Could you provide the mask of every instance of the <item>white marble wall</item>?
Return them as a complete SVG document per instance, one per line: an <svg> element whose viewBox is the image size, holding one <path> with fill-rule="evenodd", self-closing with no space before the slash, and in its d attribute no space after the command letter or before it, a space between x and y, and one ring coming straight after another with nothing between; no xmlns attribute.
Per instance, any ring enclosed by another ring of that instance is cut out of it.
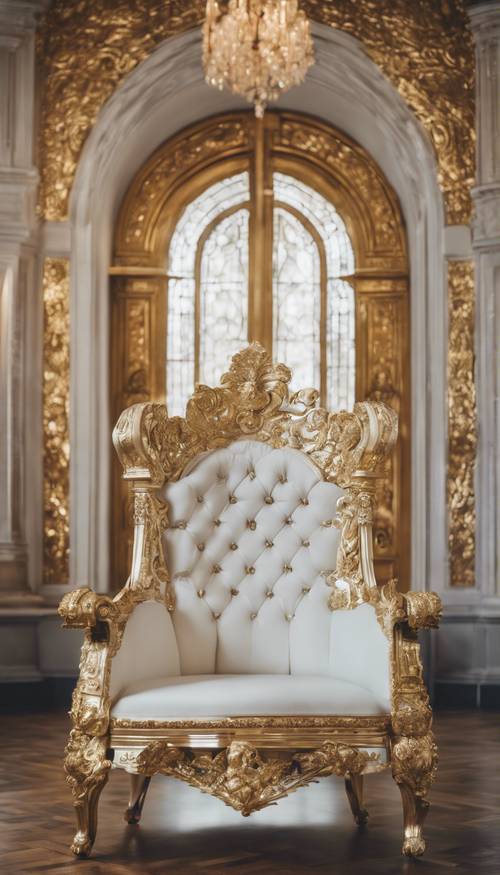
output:
<svg viewBox="0 0 500 875"><path fill-rule="evenodd" d="M41 493L40 450L41 430L38 417L40 410L40 312L36 305L38 232L35 210L38 175L34 162L34 40L37 13L44 5L42 0L0 0L0 311L1 315L0 424L2 439L0 443L0 605L26 604L35 600L29 593L37 587L40 567L40 509Z"/></svg>
<svg viewBox="0 0 500 875"><path fill-rule="evenodd" d="M437 681L476 685L478 701L481 697L480 685L500 684L500 583L499 546L500 542L499 511L500 456L499 451L499 387L500 383L498 349L500 322L500 2L477 3L468 9L476 50L476 98L477 158L476 184L473 190L474 218L472 230L472 248L475 265L476 299L476 378L478 425L478 451L476 475L477 538L476 543L476 585L474 589L450 590L446 593L444 623L435 640L434 667Z"/></svg>

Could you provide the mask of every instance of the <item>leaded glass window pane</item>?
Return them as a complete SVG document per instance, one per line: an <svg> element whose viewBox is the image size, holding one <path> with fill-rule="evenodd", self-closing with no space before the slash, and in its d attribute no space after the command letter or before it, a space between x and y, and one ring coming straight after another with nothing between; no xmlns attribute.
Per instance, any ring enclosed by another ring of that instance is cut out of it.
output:
<svg viewBox="0 0 500 875"><path fill-rule="evenodd" d="M167 405L169 416L184 415L186 401L192 392L194 383L195 321L194 317L195 287L194 279L184 278L170 278L168 285L168 328L166 369L167 373Z"/></svg>
<svg viewBox="0 0 500 875"><path fill-rule="evenodd" d="M341 279L329 279L327 285L328 316L327 323L327 376L328 398L327 406L332 410L351 409L355 399L355 308L354 289L349 283Z"/></svg>
<svg viewBox="0 0 500 875"><path fill-rule="evenodd" d="M320 386L320 309L321 305L320 260L316 242L300 220L283 208L275 208L274 213L273 258L273 354L276 359L285 363L292 369L294 387L299 388L309 386Z"/></svg>
<svg viewBox="0 0 500 875"><path fill-rule="evenodd" d="M219 222L208 236L202 251L200 284L199 361L199 381L208 385L217 385L222 374L227 370L231 357L248 343L248 290L249 214L247 209L242 209Z"/></svg>
<svg viewBox="0 0 500 875"><path fill-rule="evenodd" d="M322 386L327 406L332 409L351 408L355 397L355 292L346 278L355 272L354 253L344 222L330 202L315 190L298 179L283 173L274 173L273 178L275 206L273 224L273 356L293 369L295 386L320 386L322 375L327 384ZM213 184L186 207L172 236L168 260L167 401L170 415L181 415L194 386L196 364L200 381L215 385L233 354L243 346L253 331L248 325L249 200L250 190L248 172L243 172ZM326 343L321 349L321 319Z"/></svg>
<svg viewBox="0 0 500 875"><path fill-rule="evenodd" d="M167 263L168 281L166 390L169 415L183 415L186 403L194 388L195 368L195 267L198 242L203 232L220 213L249 199L249 179L247 171L224 179L209 187L186 207L179 220L172 236Z"/></svg>
<svg viewBox="0 0 500 875"><path fill-rule="evenodd" d="M326 384L326 406L331 410L351 409L355 400L355 304L354 291L347 281L339 279L353 274L355 268L353 248L344 223L332 204L315 190L296 178L282 173L275 173L273 177L274 195L275 200L291 206L308 219L322 239L326 257L326 276L322 279L326 287ZM304 339L301 352L303 361L301 373L317 373L320 360L318 344ZM315 280L311 272L309 286L303 286L304 297L316 301ZM275 308L284 306L279 300L284 289L276 287L273 292ZM276 321L273 341L276 354L280 341L276 334ZM318 388L320 379L316 379L308 383ZM318 322L313 337L319 332L320 316Z"/></svg>

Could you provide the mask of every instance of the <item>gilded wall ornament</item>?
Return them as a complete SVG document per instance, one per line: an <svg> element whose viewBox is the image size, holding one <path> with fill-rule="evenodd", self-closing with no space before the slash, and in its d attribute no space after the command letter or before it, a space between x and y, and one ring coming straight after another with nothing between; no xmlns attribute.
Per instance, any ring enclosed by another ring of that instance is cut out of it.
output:
<svg viewBox="0 0 500 875"><path fill-rule="evenodd" d="M43 429L43 465L44 481L43 504L43 583L67 583L69 576L69 336L69 260L62 258L48 258L44 260L42 285L43 305Z"/></svg>
<svg viewBox="0 0 500 875"><path fill-rule="evenodd" d="M201 24L205 10L204 0L185 3L180 0L137 0L132 7L126 0L119 0L111 6L103 0L77 0L69 10L64 0L56 0L45 16L38 40L38 56L45 78L40 135L41 179L40 205L43 217L54 220L66 218L69 195L82 146L102 106L125 76L167 38ZM436 152L440 184L445 198L447 219L450 224L468 223L470 216L470 190L474 175L474 94L473 85L474 55L463 0L435 4L430 0L417 4L404 0L369 0L354 4L349 0L327 3L322 0L307 0L302 7L311 19L345 31L360 40L373 60L390 80L427 130Z"/></svg>
<svg viewBox="0 0 500 875"><path fill-rule="evenodd" d="M447 480L448 502L448 526L450 585L458 587L475 587L475 537L476 521L474 477L477 443L477 418L474 376L475 358L474 353L475 295L473 265L471 261L451 261L448 265L448 301L449 323L448 372L448 475Z"/></svg>

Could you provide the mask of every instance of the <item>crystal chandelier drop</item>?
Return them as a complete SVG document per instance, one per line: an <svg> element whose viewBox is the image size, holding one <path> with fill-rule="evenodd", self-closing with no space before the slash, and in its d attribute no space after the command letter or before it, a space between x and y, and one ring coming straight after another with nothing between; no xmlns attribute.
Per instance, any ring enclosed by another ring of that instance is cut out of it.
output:
<svg viewBox="0 0 500 875"><path fill-rule="evenodd" d="M278 98L281 93L302 82L308 69L314 62L313 46L308 19L303 11L299 10L297 0L220 0L207 0L206 15L203 31L203 59L206 82L222 90L225 85L235 93L243 96L254 105L256 116L262 118L267 103Z"/></svg>

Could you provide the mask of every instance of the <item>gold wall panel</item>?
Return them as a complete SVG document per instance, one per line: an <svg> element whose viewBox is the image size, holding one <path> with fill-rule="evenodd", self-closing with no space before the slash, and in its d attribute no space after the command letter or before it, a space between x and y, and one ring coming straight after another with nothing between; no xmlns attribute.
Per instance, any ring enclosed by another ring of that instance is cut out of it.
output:
<svg viewBox="0 0 500 875"><path fill-rule="evenodd" d="M69 260L62 258L46 258L43 267L43 404L43 465L44 481L43 504L43 583L67 583L69 578L69 331Z"/></svg>
<svg viewBox="0 0 500 875"><path fill-rule="evenodd" d="M164 392L165 348L165 312L166 276L138 275L131 276L112 276L111 281L112 329L110 337L110 362L112 390L111 419L115 423L123 409L133 404L158 399ZM112 500L114 528L126 533L130 520L130 499L127 484L121 479L121 468L115 453L112 453ZM132 545L130 538L116 538L111 541L112 590L121 587L124 583L130 566Z"/></svg>
<svg viewBox="0 0 500 875"><path fill-rule="evenodd" d="M406 278L368 278L358 277L356 281L357 315L356 319L357 379L356 394L358 398L384 402L398 413L399 425L398 442L392 454L386 461L386 477L377 484L376 512L373 525L374 551L378 581L387 581L394 577L399 578L402 590L408 590L410 583L410 546L411 542L410 523L411 481L410 430L411 415L410 404L410 363L408 286Z"/></svg>
<svg viewBox="0 0 500 875"><path fill-rule="evenodd" d="M474 379L474 345L475 297L473 265L471 261L450 261L448 267L448 303L449 325L448 368L448 509L450 585L456 587L475 587L475 530L476 524L474 478L477 441L475 384Z"/></svg>
<svg viewBox="0 0 500 875"><path fill-rule="evenodd" d="M38 55L43 86L39 144L41 173L40 208L44 218L58 220L67 217L68 200L82 146L102 106L125 76L167 38L196 26L204 16L205 0L137 0L132 4L127 0L76 0L68 5L67 0L54 0L44 17L38 37ZM350 0L303 0L302 5L311 18L351 34L363 43L369 55L393 84L427 131L436 152L439 182L445 198L447 222L452 224L468 223L470 216L470 190L474 175L474 52L463 0L365 0L355 3Z"/></svg>

